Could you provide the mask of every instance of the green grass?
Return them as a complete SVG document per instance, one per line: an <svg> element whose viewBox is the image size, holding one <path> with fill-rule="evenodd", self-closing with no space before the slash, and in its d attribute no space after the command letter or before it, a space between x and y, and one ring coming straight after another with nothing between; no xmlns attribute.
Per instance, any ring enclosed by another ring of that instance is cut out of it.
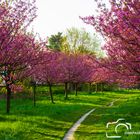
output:
<svg viewBox="0 0 140 140"><path fill-rule="evenodd" d="M70 94L68 100L64 100L64 95L60 94L59 91L62 93L63 88L61 86L58 91L57 87L53 87L55 92L54 97L55 104L51 104L49 98L48 94L41 94L41 91L47 91L46 87L42 87L38 88L37 103L36 107L33 107L33 103L31 99L25 98L26 99L17 98L11 100L11 112L8 116L5 112L5 100L1 99L0 102L0 140L62 140L65 134L68 130L82 115L88 111L93 108L97 108L96 112L93 113L82 125L78 131L75 136L78 140L82 139L86 140L90 139L90 136L95 136L92 134L101 134L101 139L104 135L105 124L108 120L108 118L113 119L119 118L115 115L115 111L119 111L118 107L122 108L122 113L124 112L123 107L125 108L124 102L128 99L131 106L131 101L129 98L133 97L137 98L137 92L135 95L134 93L129 95L127 91L121 92L112 92L98 93L88 94L84 92L80 92L76 98L74 94ZM111 101L119 98L120 96L122 105L116 105L121 103L119 102L113 107L114 113L107 107ZM131 112L133 114L133 108ZM97 130L94 132L94 128ZM130 113L126 115L131 115ZM91 135L88 137L89 133ZM121 113L120 115L119 117L121 117Z"/></svg>
<svg viewBox="0 0 140 140"><path fill-rule="evenodd" d="M118 139L125 140L140 140L140 93L137 91L130 91L130 93L129 94L125 94L125 90L123 93L119 92L121 98L117 101L116 101L112 107L104 106L100 107L87 118L81 125L78 129L74 136L75 138L75 140L107 140L106 136L106 132L111 136L115 136L116 134L114 130L115 126L116 125L110 125L108 129L106 127L107 122L113 122L120 118L124 118L126 121L127 122L131 123L132 127L132 129L127 131L126 130L124 127L120 126L118 129L118 135L122 136L122 137ZM138 132L139 134L128 135L124 134L126 132ZM122 122L125 123L125 121Z"/></svg>

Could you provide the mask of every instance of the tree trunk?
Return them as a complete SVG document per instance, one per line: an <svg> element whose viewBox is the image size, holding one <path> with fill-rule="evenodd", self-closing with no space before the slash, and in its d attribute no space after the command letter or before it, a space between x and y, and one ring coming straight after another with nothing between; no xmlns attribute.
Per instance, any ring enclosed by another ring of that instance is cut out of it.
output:
<svg viewBox="0 0 140 140"><path fill-rule="evenodd" d="M68 99L68 83L65 83L65 98L64 96L65 100Z"/></svg>
<svg viewBox="0 0 140 140"><path fill-rule="evenodd" d="M77 97L78 87L77 89L78 85L76 82L75 87L75 94Z"/></svg>
<svg viewBox="0 0 140 140"><path fill-rule="evenodd" d="M101 92L103 92L103 83L101 83Z"/></svg>
<svg viewBox="0 0 140 140"><path fill-rule="evenodd" d="M49 94L50 92L51 101L54 105L53 95L52 90L52 86L53 85L49 84L49 92L50 90Z"/></svg>
<svg viewBox="0 0 140 140"><path fill-rule="evenodd" d="M97 94L98 90L98 84L96 82L95 87L95 91Z"/></svg>
<svg viewBox="0 0 140 140"><path fill-rule="evenodd" d="M9 113L10 113L10 105L11 93L11 89L7 83L6 87L7 91L6 102L6 112Z"/></svg>
<svg viewBox="0 0 140 140"><path fill-rule="evenodd" d="M89 94L91 94L91 83L89 83Z"/></svg>
<svg viewBox="0 0 140 140"><path fill-rule="evenodd" d="M35 107L36 105L36 84L34 84L33 87L33 101Z"/></svg>

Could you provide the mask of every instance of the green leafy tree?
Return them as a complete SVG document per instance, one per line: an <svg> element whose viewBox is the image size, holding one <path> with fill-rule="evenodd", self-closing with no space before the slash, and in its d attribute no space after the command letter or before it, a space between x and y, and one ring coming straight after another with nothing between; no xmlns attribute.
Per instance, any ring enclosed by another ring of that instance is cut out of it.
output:
<svg viewBox="0 0 140 140"><path fill-rule="evenodd" d="M60 51L63 43L63 37L61 32L59 32L55 35L51 35L51 36L48 41L49 43L50 44L46 47L48 47L54 50Z"/></svg>
<svg viewBox="0 0 140 140"><path fill-rule="evenodd" d="M73 53L85 53L92 54L96 55L95 54L100 57L104 55L104 53L101 49L101 42L97 35L95 33L93 36L84 29L82 28L83 29L78 29L74 27L73 27L69 29L67 29L66 34L68 50Z"/></svg>

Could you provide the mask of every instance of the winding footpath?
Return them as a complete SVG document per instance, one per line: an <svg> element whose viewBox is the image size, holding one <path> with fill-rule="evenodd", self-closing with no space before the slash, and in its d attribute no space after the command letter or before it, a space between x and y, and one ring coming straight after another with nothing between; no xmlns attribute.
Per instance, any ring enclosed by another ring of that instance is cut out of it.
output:
<svg viewBox="0 0 140 140"><path fill-rule="evenodd" d="M88 112L81 117L69 130L64 137L63 140L74 140L73 133L74 135L74 133L78 128L83 121L94 111L95 111L95 108L94 108Z"/></svg>
<svg viewBox="0 0 140 140"><path fill-rule="evenodd" d="M74 134L75 132L81 124L90 114L96 110L96 108L94 108L92 109L81 117L68 131L65 135L63 139L64 140L74 140ZM114 105L114 102L118 101L119 99L112 101L108 106L110 107Z"/></svg>

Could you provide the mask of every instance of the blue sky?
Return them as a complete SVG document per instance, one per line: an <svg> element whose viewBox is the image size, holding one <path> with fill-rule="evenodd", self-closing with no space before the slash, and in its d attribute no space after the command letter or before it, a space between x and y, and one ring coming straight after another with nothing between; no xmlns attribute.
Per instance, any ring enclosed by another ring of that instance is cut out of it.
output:
<svg viewBox="0 0 140 140"><path fill-rule="evenodd" d="M55 34L58 32L63 32L68 28L75 27L80 28L84 28L89 32L94 32L93 29L93 27L84 23L79 18L79 16L85 16L92 15L95 13L95 9L96 5L94 1L95 0L36 0L36 5L38 9L37 13L38 15L38 16L34 21L31 26L35 29L33 30L38 33L44 38L53 34Z"/></svg>

